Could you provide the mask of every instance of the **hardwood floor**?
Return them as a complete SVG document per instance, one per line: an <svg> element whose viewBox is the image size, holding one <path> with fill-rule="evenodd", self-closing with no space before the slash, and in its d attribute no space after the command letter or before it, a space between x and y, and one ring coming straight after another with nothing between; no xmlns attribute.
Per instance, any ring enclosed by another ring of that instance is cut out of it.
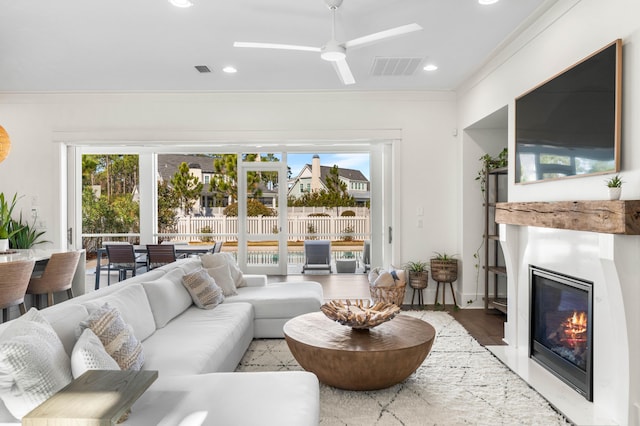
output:
<svg viewBox="0 0 640 426"><path fill-rule="evenodd" d="M268 282L295 281L317 281L323 286L324 296L326 301L334 299L366 299L370 297L368 286L367 274L339 274L317 273L308 273L301 275L275 276L269 276ZM444 309L463 325L472 336L482 345L505 345L502 340L504 331L503 326L507 316L497 311L492 311L488 313L481 309L454 309L454 305L445 305ZM441 310L442 306L426 305L421 309L434 310ZM416 306L403 305L402 309L420 309Z"/></svg>

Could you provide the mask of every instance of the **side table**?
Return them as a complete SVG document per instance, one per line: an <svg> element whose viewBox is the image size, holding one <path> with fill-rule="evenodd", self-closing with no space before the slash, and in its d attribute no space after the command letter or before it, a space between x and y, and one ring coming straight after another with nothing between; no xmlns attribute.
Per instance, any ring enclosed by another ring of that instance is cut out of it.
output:
<svg viewBox="0 0 640 426"><path fill-rule="evenodd" d="M116 425L121 418L127 414L134 403L158 377L158 371L121 371L89 370L61 390L22 418L22 426L41 426L81 424L85 426L109 426Z"/></svg>

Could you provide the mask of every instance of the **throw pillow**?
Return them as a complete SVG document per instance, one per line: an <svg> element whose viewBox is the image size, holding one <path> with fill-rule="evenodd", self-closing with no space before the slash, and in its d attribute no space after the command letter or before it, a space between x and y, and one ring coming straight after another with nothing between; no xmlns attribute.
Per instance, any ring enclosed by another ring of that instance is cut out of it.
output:
<svg viewBox="0 0 640 426"><path fill-rule="evenodd" d="M203 269L200 269L192 273L185 275L182 280L184 286L190 294L196 306L202 309L212 309L224 301L224 297L222 289L218 286L213 278Z"/></svg>
<svg viewBox="0 0 640 426"><path fill-rule="evenodd" d="M87 328L91 329L101 341L106 351L116 362L122 370L140 370L144 362L144 358L143 349L141 344L134 334L132 328L125 323L117 309L105 303L101 308L91 313L88 318L80 323L80 334Z"/></svg>
<svg viewBox="0 0 640 426"><path fill-rule="evenodd" d="M375 280L372 285L375 287L391 287L395 286L395 281L394 276L391 272L387 271L381 271L378 276Z"/></svg>
<svg viewBox="0 0 640 426"><path fill-rule="evenodd" d="M162 277L150 282L143 282L143 286L145 290L156 325L156 329L164 328L173 318L179 315L187 309L193 304L192 298L185 288L182 283L183 272L180 267L169 272Z"/></svg>
<svg viewBox="0 0 640 426"><path fill-rule="evenodd" d="M206 268L206 270L211 277L215 280L216 284L222 288L223 293L225 297L237 295L236 288L233 280L230 273L229 267L226 263L219 266L214 267Z"/></svg>
<svg viewBox="0 0 640 426"><path fill-rule="evenodd" d="M120 370L119 366L116 362L106 351L102 343L92 330L87 327L83 332L73 348L71 358L71 370L74 378L78 377L88 370Z"/></svg>
<svg viewBox="0 0 640 426"><path fill-rule="evenodd" d="M0 339L0 397L11 414L20 420L25 415L72 381L69 357L65 351L61 340L50 325L37 309L33 308L25 314L12 322L5 330Z"/></svg>
<svg viewBox="0 0 640 426"><path fill-rule="evenodd" d="M228 264L232 278L234 281L235 287L238 288L247 287L247 282L243 275L243 273L240 269L233 256L231 253L220 253L227 257Z"/></svg>
<svg viewBox="0 0 640 426"><path fill-rule="evenodd" d="M201 256L202 266L206 269L217 267L226 264L229 268L230 274L236 288L246 287L247 283L245 279L232 254L227 252L223 253L205 254Z"/></svg>

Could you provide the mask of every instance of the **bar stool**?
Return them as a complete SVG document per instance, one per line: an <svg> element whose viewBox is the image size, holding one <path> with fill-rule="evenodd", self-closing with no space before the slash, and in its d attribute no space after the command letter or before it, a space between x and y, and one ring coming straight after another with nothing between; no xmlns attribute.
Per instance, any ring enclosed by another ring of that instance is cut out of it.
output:
<svg viewBox="0 0 640 426"><path fill-rule="evenodd" d="M47 302L46 306L50 306L54 304L53 293L66 291L68 299L73 298L72 284L80 256L80 251L71 251L62 253L53 253L47 263L41 277L31 277L26 293L35 295L36 305L41 308L38 300L40 295L47 295Z"/></svg>
<svg viewBox="0 0 640 426"><path fill-rule="evenodd" d="M9 321L9 307L18 305L20 310L21 315L26 313L26 308L24 304L24 299L29 282L35 263L33 259L29 260L6 262L0 263L0 308L3 312L3 322Z"/></svg>

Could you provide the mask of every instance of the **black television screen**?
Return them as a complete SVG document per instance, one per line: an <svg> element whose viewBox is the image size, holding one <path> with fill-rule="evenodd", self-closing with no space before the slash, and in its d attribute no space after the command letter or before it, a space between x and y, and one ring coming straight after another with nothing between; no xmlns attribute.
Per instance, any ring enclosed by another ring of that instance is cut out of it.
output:
<svg viewBox="0 0 640 426"><path fill-rule="evenodd" d="M515 106L515 134L516 138L515 153L515 183L526 183L566 177L618 172L620 160L621 86L621 40L617 40L516 99Z"/></svg>

